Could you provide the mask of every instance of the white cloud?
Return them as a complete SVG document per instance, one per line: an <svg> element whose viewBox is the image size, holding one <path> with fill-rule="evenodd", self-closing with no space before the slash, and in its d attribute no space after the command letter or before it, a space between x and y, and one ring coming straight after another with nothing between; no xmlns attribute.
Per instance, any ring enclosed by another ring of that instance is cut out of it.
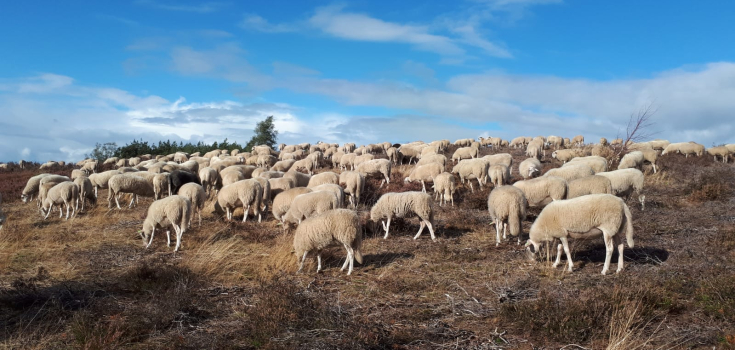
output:
<svg viewBox="0 0 735 350"><path fill-rule="evenodd" d="M283 23L279 24L272 24L262 17L258 15L254 14L246 14L242 20L238 24L241 28L263 32L270 33L278 33L293 32L298 30L298 26L294 24L287 24Z"/></svg>

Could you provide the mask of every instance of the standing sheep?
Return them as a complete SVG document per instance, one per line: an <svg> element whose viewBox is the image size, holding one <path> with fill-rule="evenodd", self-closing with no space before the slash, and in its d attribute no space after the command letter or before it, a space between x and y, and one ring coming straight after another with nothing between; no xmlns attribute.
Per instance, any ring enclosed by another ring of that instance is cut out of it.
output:
<svg viewBox="0 0 735 350"><path fill-rule="evenodd" d="M338 199L338 208L345 208L345 194L344 190L340 185L336 184L322 184L322 185L311 187L314 192L321 191L325 191L333 193Z"/></svg>
<svg viewBox="0 0 735 350"><path fill-rule="evenodd" d="M333 192L325 191L316 191L308 193L302 194L295 197L288 210L283 217L283 221L287 226L285 227L287 232L291 230L293 226L301 223L305 219L333 209L339 209L339 200Z"/></svg>
<svg viewBox="0 0 735 350"><path fill-rule="evenodd" d="M456 150L453 154L451 158L451 160L455 163L456 163L461 160L466 159L473 159L478 157L479 153L478 148L470 147L461 147Z"/></svg>
<svg viewBox="0 0 735 350"><path fill-rule="evenodd" d="M562 200L566 197L568 186L567 181L562 178L553 176L545 176L533 179L518 181L513 184L513 186L517 187L523 191L529 205L529 206L534 207L545 205L551 201Z"/></svg>
<svg viewBox="0 0 735 350"><path fill-rule="evenodd" d="M180 170L175 170L169 174L169 182L170 186L169 193L172 194L177 193L180 187L187 183L195 183L201 185L200 181L196 174L191 172Z"/></svg>
<svg viewBox="0 0 735 350"><path fill-rule="evenodd" d="M26 185L23 190L21 196L22 202L26 203L33 200L33 196L38 196L39 188L41 179L52 174L48 174L44 173L32 177L28 180ZM39 204L40 207L40 203Z"/></svg>
<svg viewBox="0 0 735 350"><path fill-rule="evenodd" d="M489 167L488 172L488 176L495 187L501 186L509 183L511 178L510 172L510 168L502 164L496 164Z"/></svg>
<svg viewBox="0 0 735 350"><path fill-rule="evenodd" d="M501 154L487 155L482 157L482 159L485 159L490 165L490 166L494 165L499 164L505 165L506 167L511 168L513 163L513 160L511 155L507 153L499 153Z"/></svg>
<svg viewBox="0 0 735 350"><path fill-rule="evenodd" d="M567 163L561 166L564 167L573 166L577 164L585 164L592 168L595 173L608 171L608 164L607 160L603 157L599 156L593 156L576 157L572 159Z"/></svg>
<svg viewBox="0 0 735 350"><path fill-rule="evenodd" d="M456 190L456 179L452 173L444 172L434 177L432 186L435 193L435 200L439 199L440 207L447 203L447 197L451 201L451 205L454 206L453 195Z"/></svg>
<svg viewBox="0 0 735 350"><path fill-rule="evenodd" d="M421 181L422 187L422 192L426 193L425 181L433 181L434 178L443 172L444 168L441 164L435 163L431 163L423 165L419 166L416 166L410 174L404 180L405 183L409 183L416 180Z"/></svg>
<svg viewBox="0 0 735 350"><path fill-rule="evenodd" d="M153 202L148 209L146 218L143 224L143 228L139 232L146 249L151 245L156 228L163 228L166 222L170 223L176 234L176 244L174 252L179 250L183 233L185 233L191 216L191 201L181 196L173 195ZM167 246L170 246L170 230L167 230Z"/></svg>
<svg viewBox="0 0 735 350"><path fill-rule="evenodd" d="M94 188L89 178L85 176L75 178L73 182L78 186L79 190L79 194L78 199L81 203L81 211L85 211L85 204L88 199L92 205L96 205L96 199L97 199L94 195Z"/></svg>
<svg viewBox="0 0 735 350"><path fill-rule="evenodd" d="M98 197L98 189L107 189L110 178L116 175L121 174L121 172L117 170L112 170L99 173L94 173L89 176L90 181L94 187L94 192L96 197Z"/></svg>
<svg viewBox="0 0 735 350"><path fill-rule="evenodd" d="M299 195L312 192L312 190L308 188L304 187L297 187L282 192L275 196L272 202L272 213L275 218L283 223L283 217L288 211L292 203L294 198Z"/></svg>
<svg viewBox="0 0 735 350"><path fill-rule="evenodd" d="M632 216L628 207L621 199L609 194L593 194L572 199L554 202L545 207L534 222L529 232L528 251L533 254L537 254L541 242L559 239L566 255L568 264L568 271L572 272L573 264L568 242L569 237L577 239L590 239L602 236L606 247L606 256L602 276L608 272L613 251L616 245L618 249L618 274L623 268L624 252L623 233L626 237L629 248L634 247ZM560 262L561 247L557 247L557 257L553 267L557 267Z"/></svg>
<svg viewBox="0 0 735 350"><path fill-rule="evenodd" d="M365 179L363 175L357 172L353 171L345 171L340 174L339 180L339 184L345 188L345 193L350 195L349 199L352 206L356 208L359 202L361 194L364 190L365 183Z"/></svg>
<svg viewBox="0 0 735 350"><path fill-rule="evenodd" d="M597 175L593 175L574 180L568 183L567 199L570 199L591 194L612 194L612 186L610 180L603 176Z"/></svg>
<svg viewBox="0 0 735 350"><path fill-rule="evenodd" d="M540 161L536 158L528 158L520 163L518 170L522 177L525 179L533 178L540 175L542 169L542 165Z"/></svg>
<svg viewBox="0 0 735 350"><path fill-rule="evenodd" d="M258 181L253 179L248 179L239 181L230 185L225 186L219 191L217 199L215 203L215 211L221 213L224 209L227 220L232 220L232 216L236 208L241 205L244 211L243 218L243 222L246 222L251 207L253 208L254 214L258 216L258 221L261 222L260 210L263 192L262 187Z"/></svg>
<svg viewBox="0 0 735 350"><path fill-rule="evenodd" d="M216 170L210 167L204 167L199 170L199 176L203 187L207 193L211 193L212 190L217 188L219 181L219 176Z"/></svg>
<svg viewBox="0 0 735 350"><path fill-rule="evenodd" d="M645 206L645 195L641 195L644 185L644 175L639 169L623 169L614 171L598 173L598 175L607 177L611 182L612 188L612 194L622 197L624 197L627 201L630 197L635 192L641 205L641 210L644 210Z"/></svg>
<svg viewBox="0 0 735 350"><path fill-rule="evenodd" d="M461 181L464 185L465 179L467 179L473 193L475 192L472 184L471 179L476 179L481 190L484 183L486 182L488 174L489 164L486 160L480 159L470 159L468 160L463 160L453 167L452 173L459 175Z"/></svg>
<svg viewBox="0 0 735 350"><path fill-rule="evenodd" d="M53 187L63 182L71 182L71 179L69 177L58 175L50 175L44 177L40 180L39 187L39 191L38 198L41 203L43 203L46 197L49 190Z"/></svg>
<svg viewBox="0 0 735 350"><path fill-rule="evenodd" d="M202 186L195 183L187 183L180 188L177 194L182 197L186 198L190 201L192 208L192 214L189 218L188 226L191 226L191 220L195 211L198 215L199 221L199 227L201 227L201 212L204 206L207 196Z"/></svg>
<svg viewBox="0 0 735 350"><path fill-rule="evenodd" d="M168 195L172 195L171 191L169 173L160 173L153 176L152 182L154 190L154 199L157 200L163 197L164 190L168 189L169 192Z"/></svg>
<svg viewBox="0 0 735 350"><path fill-rule="evenodd" d="M384 178L379 188L383 188L382 187L384 183L390 184L391 164L390 160L384 159L373 159L365 162L357 166L355 170L360 173L366 177L370 175L382 175Z"/></svg>
<svg viewBox="0 0 735 350"><path fill-rule="evenodd" d="M431 235L432 240L437 241L433 229L433 202L429 194L419 192L404 192L400 193L389 193L383 194L372 208L369 216L374 223L380 220L385 231L384 239L387 239L389 235L389 227L393 217L398 217L400 218L415 214L419 217L420 224L420 228L413 240L417 239L421 234L425 226L427 226ZM382 221L382 219L387 219L387 223Z"/></svg>
<svg viewBox="0 0 735 350"><path fill-rule="evenodd" d="M619 164L618 169L638 168L639 169L643 166L644 158L643 152L639 151L633 151L623 156Z"/></svg>
<svg viewBox="0 0 735 350"><path fill-rule="evenodd" d="M61 182L49 189L42 203L41 209L45 214L44 220L47 219L54 206L59 205L59 206L63 205L66 209L66 221L70 217L69 212L70 208L72 211L71 216L75 217L79 195L79 189L75 183L71 182ZM61 218L63 214L63 211L60 206L60 213L59 217Z"/></svg>
<svg viewBox="0 0 735 350"><path fill-rule="evenodd" d="M294 171L288 171L290 172L286 172L283 176L284 179L292 179L294 183L294 187L307 187L311 179L310 175Z"/></svg>
<svg viewBox="0 0 735 350"><path fill-rule="evenodd" d="M554 176L563 178L567 181L571 181L580 178L588 176L594 175L595 173L593 169L587 165L582 163L576 164L575 164L564 167L551 169L544 174L544 176Z"/></svg>
<svg viewBox="0 0 735 350"><path fill-rule="evenodd" d="M516 187L507 185L497 187L491 192L488 198L488 210L490 215L496 226L496 248L500 244L500 234L501 226L503 229L503 239L506 239L506 232L510 225L510 235L518 237L518 244L521 244L522 222L526 217L526 209L528 204L523 191Z"/></svg>
<svg viewBox="0 0 735 350"><path fill-rule="evenodd" d="M349 265L347 276L352 273L354 263L353 259L362 264L362 255L360 250L362 239L362 231L357 214L351 210L345 209L338 209L329 211L317 216L308 219L302 222L296 230L294 237L294 251L296 255L300 260L298 272L302 270L306 258L308 253L315 250L317 255L317 272L321 271L321 251L328 246L335 242L343 245L347 252L347 257L345 262L341 269L342 272Z"/></svg>
<svg viewBox="0 0 735 350"><path fill-rule="evenodd" d="M296 187L293 179L289 178L274 178L268 180L270 187L270 191L271 199L280 193L286 190Z"/></svg>
<svg viewBox="0 0 735 350"><path fill-rule="evenodd" d="M339 184L339 175L333 172L323 172L325 173L320 173L312 176L309 181L307 187L312 188L324 184Z"/></svg>
<svg viewBox="0 0 735 350"><path fill-rule="evenodd" d="M118 195L121 193L129 193L133 194L131 201L128 208L132 207L138 196L151 197L152 199L155 195L152 184L144 178L130 174L119 174L110 178L108 188L108 208L112 209L112 201L114 199L118 209L122 209L119 204Z"/></svg>

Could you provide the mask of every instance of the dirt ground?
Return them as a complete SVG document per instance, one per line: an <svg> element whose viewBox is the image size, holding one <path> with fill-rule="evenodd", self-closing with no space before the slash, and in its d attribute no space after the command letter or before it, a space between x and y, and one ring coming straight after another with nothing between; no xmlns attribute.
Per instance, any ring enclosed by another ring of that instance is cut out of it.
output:
<svg viewBox="0 0 735 350"><path fill-rule="evenodd" d="M144 249L138 234L151 199L143 199L135 209L107 210L107 191L102 191L97 205L67 222L53 214L44 221L35 205L22 203L19 196L28 178L42 171L35 169L0 172L0 187L8 220L0 232L0 347L10 349L145 349L156 348L191 349L735 349L735 174L732 164L715 163L710 157L661 156L657 175L646 167L646 208L643 212L635 197L627 201L634 216L635 248L625 250L625 268L620 274L600 275L605 252L602 240L573 242L574 273L552 268L548 260L530 261L513 236L497 248L487 209L488 188L470 193L469 188L459 187L454 206L435 207L436 242L431 241L427 231L417 240L412 239L419 226L416 218L394 220L387 241L371 223L364 223L363 262L350 277L339 270L347 253L338 246L327 251L324 270L318 274L311 258L303 273L296 274L296 259L291 252L292 241L268 212L262 223L239 221L243 214L238 210L233 223L213 214L211 201L205 208L201 228L196 223L183 237L183 249L175 255L159 231L150 249ZM393 169L391 185L378 189L379 179L370 179L360 209L362 219L381 193L422 189L420 184L402 182L410 167L398 166ZM517 164L525 158L521 150L509 150L514 156L514 181L518 179ZM532 209L524 227L524 243L529 228L540 209ZM545 170L561 165L548 159L543 162ZM68 176L71 167L53 171Z"/></svg>

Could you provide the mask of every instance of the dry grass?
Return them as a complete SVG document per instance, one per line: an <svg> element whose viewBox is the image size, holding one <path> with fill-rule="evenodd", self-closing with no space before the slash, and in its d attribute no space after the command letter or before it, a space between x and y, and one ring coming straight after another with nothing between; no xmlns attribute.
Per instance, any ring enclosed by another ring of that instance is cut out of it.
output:
<svg viewBox="0 0 735 350"><path fill-rule="evenodd" d="M619 275L599 276L604 254L603 242L572 242L576 271L570 274L550 267L550 263L526 261L523 247L509 241L496 248L485 201L491 188L473 192L460 184L454 206L436 207L437 244L425 237L412 241L419 224L415 217L395 221L390 239L382 240L380 228L365 222L369 207L384 193L422 189L419 183L402 183L411 166L395 166L390 184L379 189L380 179L370 178L359 211L364 224L363 262L350 277L339 271L346 254L341 246L324 252L324 271L317 275L314 260L309 260L303 274L295 274L296 260L292 252L292 240L269 215L261 222L226 222L212 213L211 204L204 211L202 227L193 226L183 237L183 250L175 255L160 234L146 251L135 231L140 230L149 199L133 210L107 211L105 191L99 205L71 220L43 219L34 207L17 200L27 178L40 171L28 170L0 174L0 186L8 219L0 235L0 349L80 348L85 349L151 348L284 349L417 349L438 348L499 349L552 349L574 344L591 349L730 349L735 348L735 274L735 212L733 167L702 157L665 156L660 159L661 172L646 176L647 211L631 205L636 227L636 249L625 249L626 269ZM527 232L538 211L533 209L523 231ZM525 158L520 150L513 151L515 165ZM544 160L545 169L560 165L555 161ZM513 181L519 180L516 168Z"/></svg>

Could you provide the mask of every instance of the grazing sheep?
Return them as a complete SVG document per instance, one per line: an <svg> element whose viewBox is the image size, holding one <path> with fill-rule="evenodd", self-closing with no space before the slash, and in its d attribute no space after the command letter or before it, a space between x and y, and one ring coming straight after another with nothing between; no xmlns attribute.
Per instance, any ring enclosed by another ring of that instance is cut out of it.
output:
<svg viewBox="0 0 735 350"><path fill-rule="evenodd" d="M94 195L94 187L88 177L82 176L74 179L73 182L77 185L79 189L79 193L78 200L81 201L81 211L85 211L85 203L88 199L92 205L96 205L96 199L97 199Z"/></svg>
<svg viewBox="0 0 735 350"><path fill-rule="evenodd" d="M317 185L319 186L310 187L314 192L321 191L333 192L338 199L338 208L345 208L345 191L340 185L336 184L332 184L326 183L328 184Z"/></svg>
<svg viewBox="0 0 735 350"><path fill-rule="evenodd" d="M344 170L348 170L348 166L350 170L354 170L353 162L354 160L357 156L357 154L353 153L348 153L343 155L340 159L340 164L339 162L340 169Z"/></svg>
<svg viewBox="0 0 735 350"><path fill-rule="evenodd" d="M52 174L40 174L32 177L28 180L26 185L23 190L21 196L22 202L26 203L33 200L33 195L38 195L40 183L41 179ZM40 205L40 201L38 204Z"/></svg>
<svg viewBox="0 0 735 350"><path fill-rule="evenodd" d="M571 145L573 145L577 147L581 147L584 146L584 136L582 135L578 135L571 139Z"/></svg>
<svg viewBox="0 0 735 350"><path fill-rule="evenodd" d="M275 218L283 223L283 217L288 211L294 198L299 195L312 192L312 190L308 188L304 187L296 187L291 189L284 191L275 196L272 203L272 213Z"/></svg>
<svg viewBox="0 0 735 350"><path fill-rule="evenodd" d="M561 166L563 167L572 166L579 163L588 165L596 173L600 172L604 172L608 170L608 164L607 160L603 157L599 156L593 156L576 157L572 159L567 163Z"/></svg>
<svg viewBox="0 0 735 350"><path fill-rule="evenodd" d="M701 156L703 155L705 151L705 147L703 145L695 143L696 142L689 142L679 147L679 152L685 155L685 159L688 155L692 155Z"/></svg>
<svg viewBox="0 0 735 350"><path fill-rule="evenodd" d="M474 190L471 179L477 179L480 189L482 189L483 185L486 181L488 175L489 163L482 159L461 160L452 170L452 174L457 174L460 178L461 181L464 185L465 179L467 179L473 193Z"/></svg>
<svg viewBox="0 0 735 350"><path fill-rule="evenodd" d="M362 239L362 231L357 214L351 210L345 209L336 209L308 219L302 222L296 230L294 236L294 251L296 255L300 260L299 268L297 272L301 271L308 253L315 250L317 255L317 272L321 271L321 251L333 243L343 244L347 252L347 258L341 269L342 272L349 265L347 276L352 273L354 263L353 259L362 264L362 255L360 250Z"/></svg>
<svg viewBox="0 0 735 350"><path fill-rule="evenodd" d="M66 209L66 215L65 219L68 220L70 216L69 213L70 207L72 211L71 216L74 217L76 213L79 195L79 188L75 183L67 181L56 184L48 190L41 206L42 213L45 213L44 220L47 219L54 206L59 205L59 206L63 205ZM60 213L59 218L61 218L63 214L63 210L59 208Z"/></svg>
<svg viewBox="0 0 735 350"><path fill-rule="evenodd" d="M87 173L81 170L77 169L73 169L70 177L72 181L79 177L87 177L88 175Z"/></svg>
<svg viewBox="0 0 735 350"><path fill-rule="evenodd" d="M513 139L512 139L510 143L509 144L510 147L515 148L519 148L524 146L525 144L525 137L517 137Z"/></svg>
<svg viewBox="0 0 735 350"><path fill-rule="evenodd" d="M297 171L300 169L305 169L308 173L309 175L313 175L313 171L315 167L315 164L313 160L308 158L304 158L295 162L294 163L289 170L292 171ZM344 156L343 159L345 158Z"/></svg>
<svg viewBox="0 0 735 350"><path fill-rule="evenodd" d="M607 139L605 137L601 137L599 143L599 145L603 146L607 146L609 144Z"/></svg>
<svg viewBox="0 0 735 350"><path fill-rule="evenodd" d="M203 187L207 193L211 193L212 190L217 188L219 184L219 176L216 170L210 167L204 167L199 170L199 177Z"/></svg>
<svg viewBox="0 0 735 350"><path fill-rule="evenodd" d="M399 160L401 160L402 156L398 149L394 147L391 147L386 150L387 157L394 165L398 165Z"/></svg>
<svg viewBox="0 0 735 350"><path fill-rule="evenodd" d="M284 180L285 179L291 179L294 181L295 187L306 187L308 186L311 179L310 175L294 171L289 171L283 175Z"/></svg>
<svg viewBox="0 0 735 350"><path fill-rule="evenodd" d="M583 151L579 149L557 149L552 154L552 158L558 159L564 163L568 162L577 157L580 157L584 155Z"/></svg>
<svg viewBox="0 0 735 350"><path fill-rule="evenodd" d="M416 166L420 166L422 165L434 163L442 165L442 169L446 169L447 157L441 154L432 154L422 157L416 164Z"/></svg>
<svg viewBox="0 0 735 350"><path fill-rule="evenodd" d="M258 181L261 185L263 191L262 195L262 199L261 212L266 213L267 216L269 205L269 201L270 203L272 198L271 193L271 189L269 180L261 177L255 177L254 180Z"/></svg>
<svg viewBox="0 0 735 350"><path fill-rule="evenodd" d="M175 170L169 174L169 186L170 184L169 193L171 194L178 193L179 188L187 183L195 183L201 185L200 181L196 174L187 171L179 170Z"/></svg>
<svg viewBox="0 0 735 350"><path fill-rule="evenodd" d="M94 160L95 161L89 161L83 164L80 170L85 171L88 173L90 172L95 173L98 167L98 161Z"/></svg>
<svg viewBox="0 0 735 350"><path fill-rule="evenodd" d="M629 248L634 247L632 216L628 207L621 199L609 194L593 194L572 199L553 202L545 207L534 222L529 232L528 251L533 254L538 253L540 243L544 241L551 241L557 238L562 242L557 248L557 257L553 267L557 267L560 262L561 247L563 247L568 263L568 272L572 271L573 265L568 242L569 237L577 239L590 239L602 236L606 247L606 256L602 276L608 272L613 251L616 245L618 249L618 274L623 268L624 253L623 234L625 234Z"/></svg>
<svg viewBox="0 0 735 350"><path fill-rule="evenodd" d="M496 226L496 246L499 246L500 240L500 229L503 228L503 239L506 239L506 232L510 225L510 235L518 237L518 244L522 243L520 236L522 232L522 222L526 217L526 210L528 203L522 190L516 187L507 185L497 187L491 192L488 198L488 210L490 215Z"/></svg>
<svg viewBox="0 0 735 350"><path fill-rule="evenodd" d="M333 209L339 209L339 200L333 192L327 191L313 191L313 192L302 194L295 197L288 210L282 218L287 232L290 232L293 227L301 223L305 219Z"/></svg>
<svg viewBox="0 0 735 350"><path fill-rule="evenodd" d="M239 181L244 180L245 180L245 176L241 173L236 171L231 171L221 175L221 182L222 186L226 186Z"/></svg>
<svg viewBox="0 0 735 350"><path fill-rule="evenodd" d="M345 171L340 174L339 180L339 184L345 188L344 192L350 195L349 199L352 206L356 208L359 202L361 194L364 190L365 182L365 177L358 172L352 171Z"/></svg>
<svg viewBox="0 0 735 350"><path fill-rule="evenodd" d="M491 165L488 169L488 176L495 187L501 186L509 183L511 178L510 172L510 168L502 164Z"/></svg>
<svg viewBox="0 0 735 350"><path fill-rule="evenodd" d="M199 222L199 227L201 227L201 212L204 206L207 196L202 186L195 183L188 183L181 186L177 194L182 197L186 198L190 201L192 208L192 214L195 212L198 214ZM191 227L191 220L193 215L191 215L188 223Z"/></svg>
<svg viewBox="0 0 735 350"><path fill-rule="evenodd" d="M553 176L546 176L528 180L516 181L513 186L517 187L523 191L529 205L529 206L534 207L546 205L550 201L562 200L566 197L568 186L567 181L562 178Z"/></svg>
<svg viewBox="0 0 735 350"><path fill-rule="evenodd" d="M451 158L452 161L456 163L458 161L465 159L473 159L478 157L479 153L478 149L473 147L461 147L456 150L453 154Z"/></svg>
<svg viewBox="0 0 735 350"><path fill-rule="evenodd" d="M545 145L543 141L541 140L536 140L529 142L526 149L526 155L529 157L535 158L540 160L541 159L545 156Z"/></svg>
<svg viewBox="0 0 735 350"><path fill-rule="evenodd" d="M107 189L108 187L109 179L114 176L122 173L117 170L111 170L99 173L94 173L89 176L90 181L95 189L95 196L98 197L98 189Z"/></svg>
<svg viewBox="0 0 735 350"><path fill-rule="evenodd" d="M256 162L256 166L266 168L272 167L277 161L276 157L272 155L258 155L257 158Z"/></svg>
<svg viewBox="0 0 735 350"><path fill-rule="evenodd" d="M525 179L533 178L540 175L542 169L542 165L540 161L536 158L528 158L520 163L518 170L522 177Z"/></svg>
<svg viewBox="0 0 735 350"><path fill-rule="evenodd" d="M355 168L356 168L361 164L372 160L376 158L371 154L363 154L355 157L352 164L354 169Z"/></svg>
<svg viewBox="0 0 735 350"><path fill-rule="evenodd" d="M270 180L270 179L279 178L283 178L286 173L278 171L264 171L255 176L256 172L253 172L253 176L251 177L261 177Z"/></svg>
<svg viewBox="0 0 735 350"><path fill-rule="evenodd" d="M271 188L270 195L271 193L271 199L283 191L296 187L293 179L289 178L274 178L268 180Z"/></svg>
<svg viewBox="0 0 735 350"><path fill-rule="evenodd" d="M139 232L146 249L151 245L156 228L164 228L166 223L170 223L176 234L176 244L174 252L178 251L181 245L181 241L183 234L187 231L187 226L190 221L192 204L187 198L177 195L173 195L153 202L148 209L146 218L143 224L143 228ZM170 230L167 230L167 246L170 246Z"/></svg>
<svg viewBox="0 0 735 350"><path fill-rule="evenodd" d="M587 176L590 176L595 174L594 170L589 166L582 163L576 164L577 163L564 167L552 169L546 172L543 176L555 176L560 177L566 180L566 181L570 181Z"/></svg>
<svg viewBox="0 0 735 350"><path fill-rule="evenodd" d="M561 137L552 135L547 137L547 144L553 146L555 150L559 149L564 146L564 139Z"/></svg>
<svg viewBox="0 0 735 350"><path fill-rule="evenodd" d="M722 163L727 163L730 153L732 153L727 147L723 146L719 146L717 147L712 147L706 150L708 154L714 157L714 161L717 161L718 156L722 158Z"/></svg>
<svg viewBox="0 0 735 350"><path fill-rule="evenodd" d="M339 175L333 172L326 172L318 174L312 176L309 181L307 187L311 188L317 186L324 184L339 184Z"/></svg>
<svg viewBox="0 0 735 350"><path fill-rule="evenodd" d="M456 190L456 179L452 173L444 172L434 177L432 186L435 193L435 200L438 199L441 206L447 202L447 198L450 198L452 206L454 206L453 195Z"/></svg>
<svg viewBox="0 0 735 350"><path fill-rule="evenodd" d="M598 175L593 175L574 180L568 183L567 199L570 199L591 194L612 194L612 185L610 180L606 177Z"/></svg>
<svg viewBox="0 0 735 350"><path fill-rule="evenodd" d="M169 173L163 173L159 174L154 174L152 181L154 192L154 199L157 200L163 197L163 193L167 188L169 192L168 195L172 195L171 191Z"/></svg>
<svg viewBox="0 0 735 350"><path fill-rule="evenodd" d="M286 160L284 160L276 162L270 169L272 171L278 171L287 172L296 162L296 160L290 159Z"/></svg>
<svg viewBox="0 0 735 350"><path fill-rule="evenodd" d="M409 157L408 165L409 163L409 166L414 159L419 159L421 154L421 150L416 147L413 147L409 145L404 145L400 147L399 146L398 151L400 162L398 163L403 164L403 158Z"/></svg>
<svg viewBox="0 0 735 350"><path fill-rule="evenodd" d="M472 139L457 139L453 144L457 146L463 147L467 147L471 145L474 140Z"/></svg>
<svg viewBox="0 0 735 350"><path fill-rule="evenodd" d="M6 216L3 212L1 206L0 208L0 229L2 229L3 225L6 221ZM2 205L2 195L0 192L0 205Z"/></svg>
<svg viewBox="0 0 735 350"><path fill-rule="evenodd" d="M433 181L434 178L443 172L444 168L441 164L436 163L424 164L426 165L416 166L411 173L404 180L405 183L409 183L413 181L420 181L422 185L422 192L426 193L425 181Z"/></svg>
<svg viewBox="0 0 735 350"><path fill-rule="evenodd" d="M397 217L401 218L414 214L419 217L420 224L420 228L413 240L417 239L421 234L425 226L427 226L431 235L432 240L437 241L433 229L433 202L430 195L420 192L404 192L400 193L389 193L383 194L372 208L370 214L370 218L374 223L380 220L385 231L384 239L387 239L389 235L389 227L393 217ZM382 221L382 219L387 219L387 223Z"/></svg>
<svg viewBox="0 0 735 350"><path fill-rule="evenodd" d="M71 182L71 179L69 177L58 175L51 175L42 177L39 183L39 189L38 198L41 204L43 203L49 190L53 187L60 183L65 182Z"/></svg>
<svg viewBox="0 0 735 350"><path fill-rule="evenodd" d="M141 196L154 198L155 192L152 183L144 178L130 174L118 174L110 178L108 188L108 208L112 209L112 201L114 199L118 209L122 209L119 204L118 195L121 193L129 193L133 194L131 201L128 208L132 207L135 202L137 205L137 197Z"/></svg>
<svg viewBox="0 0 735 350"><path fill-rule="evenodd" d="M635 192L641 205L641 210L644 210L645 204L645 195L641 194L644 184L644 175L639 169L623 169L614 171L598 173L597 175L605 176L611 181L612 189L612 194L622 197L624 197L627 201L630 197Z"/></svg>
<svg viewBox="0 0 735 350"><path fill-rule="evenodd" d="M501 154L487 155L481 158L489 162L490 167L491 166L497 164L501 164L511 169L513 161L512 156L513 155L511 155L507 153L499 153Z"/></svg>
<svg viewBox="0 0 735 350"><path fill-rule="evenodd" d="M225 186L219 191L217 199L215 203L215 211L222 214L223 208L226 214L226 219L231 220L235 209L240 206L244 208L243 222L246 222L251 206L253 209L253 216L258 215L258 221L261 221L260 209L262 200L263 189L258 180L248 179L239 181L230 185Z"/></svg>
<svg viewBox="0 0 735 350"><path fill-rule="evenodd" d="M386 159L373 159L365 162L357 166L355 170L360 173L366 177L372 175L382 175L384 178L379 188L382 188L383 184L385 183L389 184L390 182L391 167L392 165L390 161Z"/></svg>

